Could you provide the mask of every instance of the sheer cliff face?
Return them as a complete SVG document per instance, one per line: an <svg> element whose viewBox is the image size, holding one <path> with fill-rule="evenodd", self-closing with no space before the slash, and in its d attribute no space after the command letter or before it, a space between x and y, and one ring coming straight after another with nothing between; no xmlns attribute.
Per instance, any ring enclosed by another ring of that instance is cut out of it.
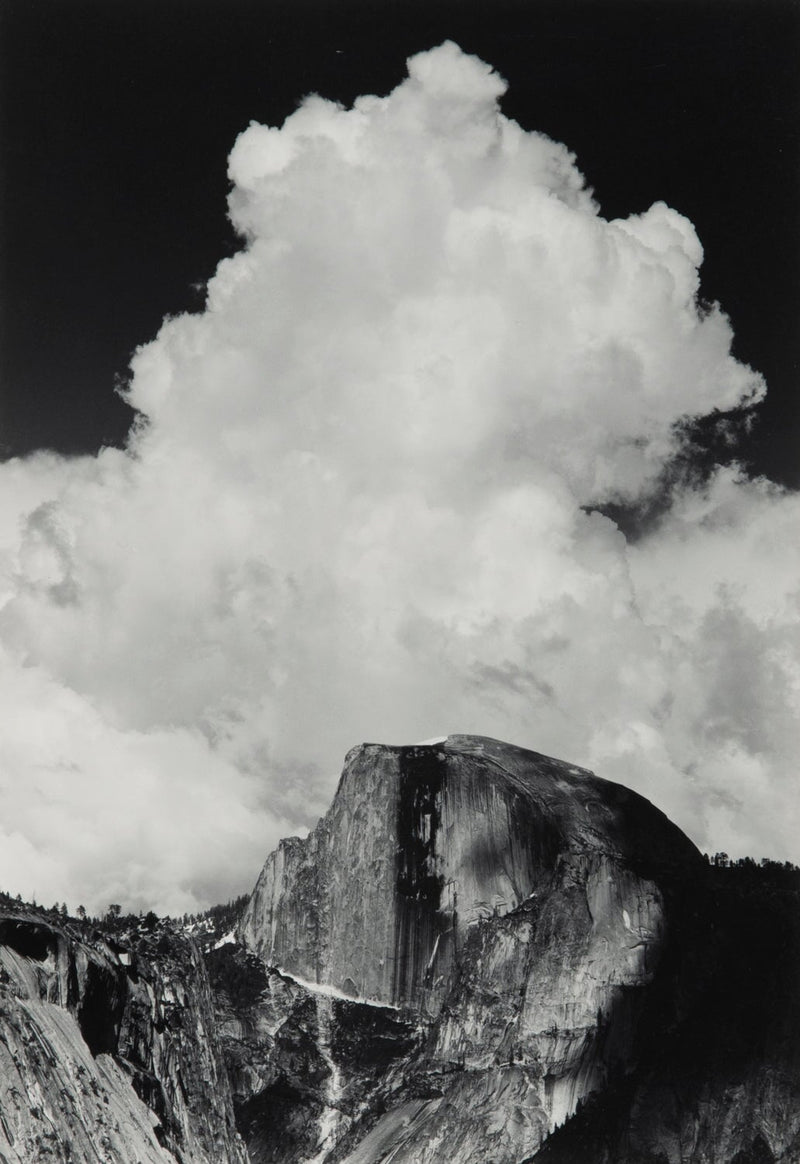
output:
<svg viewBox="0 0 800 1164"><path fill-rule="evenodd" d="M413 1009L430 1028L413 1068L437 1094L406 1097L396 1111L404 1127L415 1126L407 1148L394 1142L392 1160L422 1163L441 1159L445 1142L459 1161L516 1161L576 1110L577 1102L636 1061L635 1027L644 990L655 974L668 921L666 902L676 876L690 874L700 860L692 845L662 814L637 795L573 766L491 740L457 735L435 745L401 748L366 745L349 754L332 809L306 841L287 840L268 860L240 926L241 938L268 963L313 983L326 984L354 997ZM351 1157L353 1161L380 1160L387 1116Z"/></svg>
<svg viewBox="0 0 800 1164"><path fill-rule="evenodd" d="M698 859L692 844L656 808L629 791L568 764L487 739L453 735L438 745L398 748L365 744L349 754L332 809L307 840L287 839L268 859L239 928L242 939L267 962L311 981L327 983L352 996L417 1007L435 1017L455 982L465 943L480 920L539 909L546 894L553 913L553 893L579 898L579 917L570 917L571 934L581 929L586 948L611 949L606 971L621 982L646 977L664 918L658 880Z"/></svg>
<svg viewBox="0 0 800 1164"><path fill-rule="evenodd" d="M177 933L165 933L112 942L87 926L81 937L76 927L52 925L36 916L19 912L0 915L0 1159L21 1164L42 1160L112 1164L175 1164L243 1164L247 1157L235 1129L226 1073L215 1047L214 1014L207 977L198 950Z"/></svg>

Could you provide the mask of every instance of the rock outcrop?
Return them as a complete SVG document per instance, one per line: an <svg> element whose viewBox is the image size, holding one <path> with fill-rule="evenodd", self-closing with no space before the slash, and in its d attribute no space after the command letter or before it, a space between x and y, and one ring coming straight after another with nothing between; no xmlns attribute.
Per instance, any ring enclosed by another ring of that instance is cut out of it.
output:
<svg viewBox="0 0 800 1164"><path fill-rule="evenodd" d="M235 1127L226 1071L217 1050L212 997L199 949L174 929L112 937L88 926L57 925L23 909L0 914L0 1161L30 1164L40 1161L116 1164L246 1164L246 1152Z"/></svg>
<svg viewBox="0 0 800 1164"><path fill-rule="evenodd" d="M526 1164L620 1164L791 1164L800 1161L800 870L778 864L746 862L709 866L691 887L639 1024L641 1053L636 1070L613 1081L552 1136Z"/></svg>
<svg viewBox="0 0 800 1164"><path fill-rule="evenodd" d="M607 911L609 923L624 931L625 961L643 962L661 921L659 880L672 875L688 876L700 857L689 841L661 812L632 792L568 764L482 737L452 736L438 744L413 747L362 746L349 753L332 808L307 840L286 839L268 859L238 930L242 941L266 961L310 981L329 984L352 996L414 1007L435 1017L452 986L460 964L459 952L478 921L510 914L551 890L554 872L568 885L584 884L596 911ZM620 901L604 900L617 871L626 875L616 886Z"/></svg>
<svg viewBox="0 0 800 1164"><path fill-rule="evenodd" d="M393 1008L355 1002L322 989L314 989L270 968L239 946L225 945L209 954L209 969L217 1000L219 1045L228 1065L238 1125L245 1139L252 1164L283 1162L322 1161L368 1108L391 1070L408 1062L420 1042L420 1026L413 1014L403 1015Z"/></svg>
<svg viewBox="0 0 800 1164"><path fill-rule="evenodd" d="M492 740L454 735L436 744L413 747L364 746L350 753L330 812L306 840L286 840L268 860L239 927L241 940L268 964L311 984L415 1014L425 1033L423 1047L387 1077L356 1127L350 1126L336 1150L354 1164L385 1159L425 1164L443 1159L514 1164L539 1146L590 1095L637 1065L637 1023L659 964L670 923L670 901L702 866L700 855L682 833L642 797L574 766ZM368 1131L373 1113L382 1107L390 1110Z"/></svg>

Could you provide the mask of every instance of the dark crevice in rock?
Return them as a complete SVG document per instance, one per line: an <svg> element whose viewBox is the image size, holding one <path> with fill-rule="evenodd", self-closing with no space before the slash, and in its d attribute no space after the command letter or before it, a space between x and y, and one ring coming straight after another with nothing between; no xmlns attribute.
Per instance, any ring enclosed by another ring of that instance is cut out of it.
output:
<svg viewBox="0 0 800 1164"><path fill-rule="evenodd" d="M283 1164L287 1161L303 1159L311 1155L317 1140L319 1119L323 1105L307 1091L292 1084L285 1078L281 1078L237 1108L237 1125L246 1140L251 1164Z"/></svg>
<svg viewBox="0 0 800 1164"><path fill-rule="evenodd" d="M349 1069L383 1070L415 1048L419 1039L418 1028L392 1010L336 1000L333 1005L333 1020L330 1039L330 1047L333 1058L340 1068Z"/></svg>
<svg viewBox="0 0 800 1164"><path fill-rule="evenodd" d="M749 1146L737 1152L729 1164L775 1164L775 1157L762 1135L757 1135Z"/></svg>
<svg viewBox="0 0 800 1164"><path fill-rule="evenodd" d="M162 1083L153 1073L133 1064L124 1063L121 1065L130 1071L132 1086L141 1100L160 1118L162 1135L166 1136L168 1132L165 1126L170 1123L168 1106Z"/></svg>
<svg viewBox="0 0 800 1164"><path fill-rule="evenodd" d="M90 960L87 966L83 994L77 1007L77 1016L82 1035L92 1054L96 1056L102 1053L114 1053L117 1049L121 1022L127 994L125 979L109 968Z"/></svg>
<svg viewBox="0 0 800 1164"><path fill-rule="evenodd" d="M1 918L0 923L0 944L8 946L22 956L38 961L45 961L50 954L56 954L58 949L58 933L48 925L33 920L25 919Z"/></svg>
<svg viewBox="0 0 800 1164"><path fill-rule="evenodd" d="M447 773L446 756L433 747L405 748L401 752L396 827L396 889L397 905L395 917L393 1001L403 1003L416 1001L428 968L440 942L450 927L450 919L442 913L443 876L437 862L437 836L441 821L441 805Z"/></svg>

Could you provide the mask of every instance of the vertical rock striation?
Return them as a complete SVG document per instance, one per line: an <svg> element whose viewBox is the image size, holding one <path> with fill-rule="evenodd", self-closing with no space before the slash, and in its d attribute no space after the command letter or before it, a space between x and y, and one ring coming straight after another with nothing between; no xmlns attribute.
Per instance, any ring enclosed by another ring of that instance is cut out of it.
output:
<svg viewBox="0 0 800 1164"><path fill-rule="evenodd" d="M348 1157L355 1164L385 1140L386 1120L399 1119L415 1129L407 1150L393 1143L391 1160L421 1163L439 1160L515 1162L539 1145L588 1095L637 1063L636 1025L646 989L656 973L669 920L669 901L681 882L700 867L700 856L681 832L643 798L574 766L486 738L453 735L440 743L413 747L364 746L350 753L331 810L307 839L287 841L268 859L240 925L240 938L269 964L318 985L415 1012L428 1033L423 1050L386 1082L379 1104L396 1107ZM364 1121L341 1138L339 1152L366 1134Z"/></svg>
<svg viewBox="0 0 800 1164"><path fill-rule="evenodd" d="M213 1005L207 977L198 949L177 931L112 939L88 927L58 926L25 911L0 915L0 1161L31 1164L42 1160L112 1164L245 1164L247 1156L235 1128L227 1076L216 1046Z"/></svg>

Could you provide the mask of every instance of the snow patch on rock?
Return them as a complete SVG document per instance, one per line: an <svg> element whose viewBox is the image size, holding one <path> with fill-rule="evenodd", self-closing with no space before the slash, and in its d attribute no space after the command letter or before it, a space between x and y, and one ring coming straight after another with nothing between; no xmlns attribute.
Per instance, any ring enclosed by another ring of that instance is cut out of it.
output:
<svg viewBox="0 0 800 1164"><path fill-rule="evenodd" d="M329 984L312 982L286 970L279 966L274 966L269 969L272 969L282 977L291 981L312 993L332 999L390 1010L399 1011L399 1006L375 999L359 997L348 994Z"/></svg>

